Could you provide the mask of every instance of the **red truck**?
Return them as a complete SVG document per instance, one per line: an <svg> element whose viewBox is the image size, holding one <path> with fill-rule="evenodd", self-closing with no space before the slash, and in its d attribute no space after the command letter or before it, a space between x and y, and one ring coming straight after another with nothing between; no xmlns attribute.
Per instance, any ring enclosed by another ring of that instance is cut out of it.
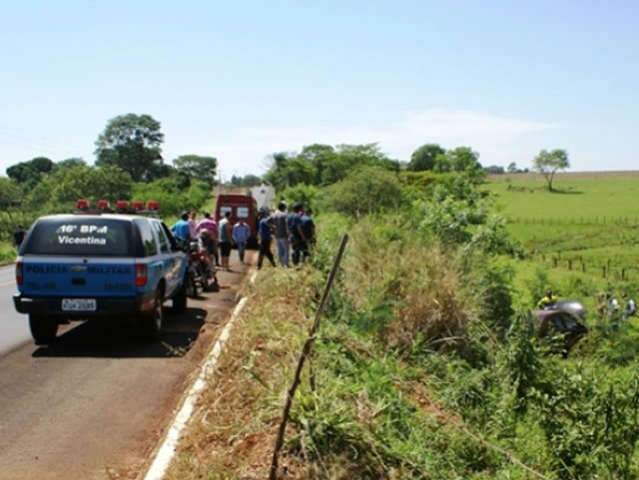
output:
<svg viewBox="0 0 639 480"><path fill-rule="evenodd" d="M256 200L251 196L239 194L221 194L217 196L215 218L218 224L227 211L231 213L230 219L233 225L241 218L247 223L251 230L251 236L248 243L249 247L254 248L257 244L257 220L258 212Z"/></svg>

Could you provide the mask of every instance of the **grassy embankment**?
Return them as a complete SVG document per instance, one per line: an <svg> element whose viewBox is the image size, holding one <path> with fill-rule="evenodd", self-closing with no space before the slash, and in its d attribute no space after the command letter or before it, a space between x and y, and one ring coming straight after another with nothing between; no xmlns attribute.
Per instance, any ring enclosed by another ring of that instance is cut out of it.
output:
<svg viewBox="0 0 639 480"><path fill-rule="evenodd" d="M295 402L282 465L287 478L448 478L462 474L466 478L502 464L510 471L517 471L503 455L485 445L482 433L475 432L455 412L446 410L443 401L428 391L429 363L417 359L420 353L400 355L393 349L403 349L412 344L411 333L421 321L420 313L431 317L424 321L424 334L452 334L467 320L464 308L470 306L456 289L462 287L456 271L447 264L448 258L436 249L424 248L415 244L395 245L385 252L379 252L389 231L385 227L373 233L374 223L351 224L339 217L331 217L322 223L323 241L316 254L315 266L328 266L340 232L351 231L353 238L341 281L333 295L333 303ZM255 286L246 286L248 302L198 410L167 478L171 479L222 478L266 478L284 394L292 378L293 370L325 277L325 269L310 267L300 270L267 270L260 273ZM412 303L400 306L394 298L386 297L388 287L395 292L391 297L407 296ZM388 261L404 248L408 250L395 267L388 267ZM418 300L426 291L443 301ZM399 308L407 320L392 321ZM451 314L460 325L445 326ZM366 281L375 278L372 286Z"/></svg>
<svg viewBox="0 0 639 480"><path fill-rule="evenodd" d="M258 277L257 286L246 288L249 300L179 451L168 478L254 479L266 477L282 402L339 234L348 230L352 238L328 313L317 340L315 353L295 400L284 457L285 478L304 479L421 479L638 478L639 464L635 451L639 430L639 385L636 377L639 331L635 322L626 322L617 330L595 323L589 336L567 361L548 352L545 345L537 341L525 314L514 315L505 308L510 295L519 296L518 287L510 285L494 256L438 247L432 237L422 237L393 216L352 221L333 215L324 217L320 225L321 238L313 265L300 270L264 270Z"/></svg>

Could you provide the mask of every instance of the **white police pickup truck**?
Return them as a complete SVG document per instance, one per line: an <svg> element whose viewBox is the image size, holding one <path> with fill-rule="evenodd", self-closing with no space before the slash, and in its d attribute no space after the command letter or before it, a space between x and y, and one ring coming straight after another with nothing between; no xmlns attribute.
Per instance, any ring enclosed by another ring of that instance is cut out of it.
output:
<svg viewBox="0 0 639 480"><path fill-rule="evenodd" d="M78 214L44 216L37 220L29 230L20 248L16 266L16 280L19 293L13 297L17 312L28 314L31 333L36 344L48 344L55 340L59 324L71 321L101 318L106 321L125 316L140 324L149 338L158 338L163 326L163 305L166 299L172 299L173 307L179 311L187 307L185 283L187 272L187 258L166 226L158 219L137 215L82 212Z"/></svg>

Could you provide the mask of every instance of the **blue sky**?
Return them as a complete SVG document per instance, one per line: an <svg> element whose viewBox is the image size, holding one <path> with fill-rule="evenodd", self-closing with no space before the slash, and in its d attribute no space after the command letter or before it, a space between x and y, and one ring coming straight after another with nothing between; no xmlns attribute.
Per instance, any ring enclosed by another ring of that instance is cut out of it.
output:
<svg viewBox="0 0 639 480"><path fill-rule="evenodd" d="M639 131L639 3L632 1L420 1L212 2L120 1L98 2L59 0L52 2L0 0L0 169L41 154L57 160L77 155L93 162L94 141L109 119L124 112L149 113L160 121L165 134L164 157L169 160L186 153L217 155L223 174L264 172L268 153L297 149L308 143L378 143L393 158L404 159L421 143L436 142L446 147L469 145L481 153L481 163L506 165L512 160L525 167L541 148L567 148L574 170L638 169L635 144Z"/></svg>

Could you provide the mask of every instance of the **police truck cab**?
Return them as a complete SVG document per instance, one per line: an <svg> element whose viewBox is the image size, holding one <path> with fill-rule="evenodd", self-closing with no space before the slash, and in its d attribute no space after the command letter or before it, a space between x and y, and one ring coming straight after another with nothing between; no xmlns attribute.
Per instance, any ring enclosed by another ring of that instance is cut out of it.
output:
<svg viewBox="0 0 639 480"><path fill-rule="evenodd" d="M36 345L47 344L55 340L59 325L71 321L95 319L110 320L125 317L140 325L149 338L158 338L164 322L163 307L164 301L171 298L173 307L178 311L186 310L187 300L185 286L187 258L167 227L160 219L142 215L143 208L138 201L131 210L127 202L118 202L116 210L123 213L113 213L104 201L99 202L100 210L90 211L88 201L78 201L79 213L41 217L33 224L20 247L16 267L16 279L18 294L13 297L17 312L28 314L31 333ZM150 211L157 211L157 202L149 202Z"/></svg>

